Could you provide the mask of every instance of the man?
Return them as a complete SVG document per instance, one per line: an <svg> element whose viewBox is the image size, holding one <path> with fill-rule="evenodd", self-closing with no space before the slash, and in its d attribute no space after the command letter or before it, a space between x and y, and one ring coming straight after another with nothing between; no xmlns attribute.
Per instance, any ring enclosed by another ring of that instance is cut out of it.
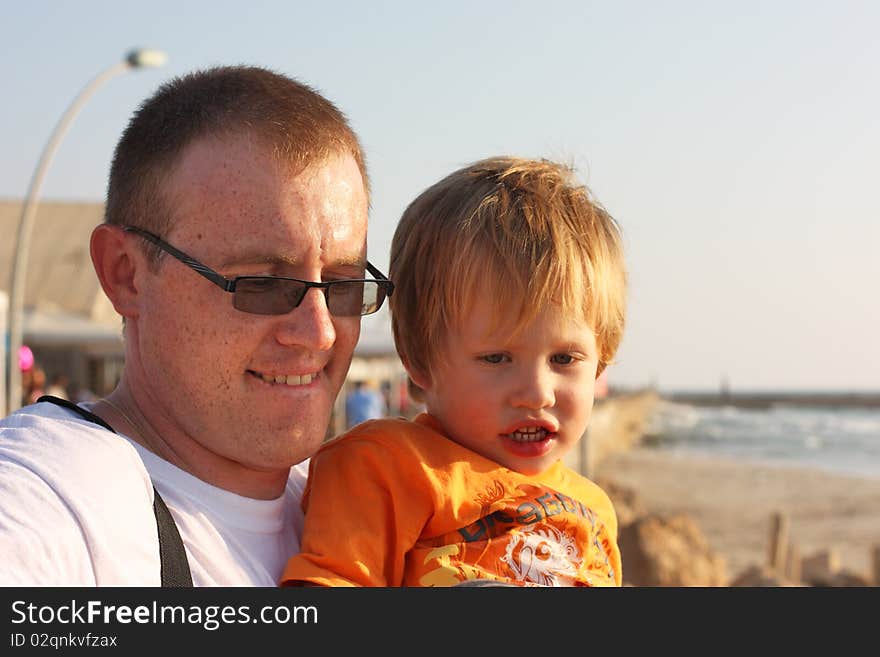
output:
<svg viewBox="0 0 880 657"><path fill-rule="evenodd" d="M256 67L220 67L171 80L141 106L122 135L111 166L105 220L92 234L91 255L98 278L124 323L125 369L117 388L107 397L82 406L98 418L82 418L75 410L44 402L23 409L0 422L0 585L159 585L161 568L153 488L161 494L182 537L194 585L275 585L288 557L298 551L299 503L308 459L325 437L334 400L345 378L360 331L360 316L377 310L392 285L365 260L369 188L359 141L338 109L312 89L286 77Z"/></svg>

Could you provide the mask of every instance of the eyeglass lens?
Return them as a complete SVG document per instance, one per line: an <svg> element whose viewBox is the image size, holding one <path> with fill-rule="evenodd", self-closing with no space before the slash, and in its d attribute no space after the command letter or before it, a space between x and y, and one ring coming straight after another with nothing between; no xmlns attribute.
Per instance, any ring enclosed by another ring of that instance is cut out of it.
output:
<svg viewBox="0 0 880 657"><path fill-rule="evenodd" d="M233 306L240 311L259 314L286 314L301 303L310 286L300 281L267 277L248 277L237 279L233 299ZM357 316L369 314L376 311L384 299L385 290L379 283L368 281L339 281L322 288L329 311L334 316Z"/></svg>

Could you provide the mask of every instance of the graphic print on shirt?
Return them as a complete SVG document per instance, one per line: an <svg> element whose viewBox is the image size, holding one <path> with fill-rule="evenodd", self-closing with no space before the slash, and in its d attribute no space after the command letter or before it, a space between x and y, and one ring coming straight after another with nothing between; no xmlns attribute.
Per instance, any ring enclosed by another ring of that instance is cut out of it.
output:
<svg viewBox="0 0 880 657"><path fill-rule="evenodd" d="M497 481L482 494L474 496L481 509L477 520L455 531L419 543L416 550L421 556L418 561L424 570L419 582L423 586L446 586L468 579L483 578L510 581L536 586L578 586L615 585L614 572L608 557L613 544L604 525L595 513L578 500L542 485L519 484L514 491L505 493L502 485Z"/></svg>
<svg viewBox="0 0 880 657"><path fill-rule="evenodd" d="M574 586L581 555L573 537L552 526L541 528L533 526L526 526L510 533L505 554L501 557L501 561L507 564L517 580L548 586Z"/></svg>

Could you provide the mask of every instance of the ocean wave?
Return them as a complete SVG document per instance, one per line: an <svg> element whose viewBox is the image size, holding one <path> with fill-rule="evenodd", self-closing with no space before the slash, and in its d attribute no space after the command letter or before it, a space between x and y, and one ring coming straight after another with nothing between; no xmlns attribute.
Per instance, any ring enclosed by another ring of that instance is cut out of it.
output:
<svg viewBox="0 0 880 657"><path fill-rule="evenodd" d="M880 477L880 409L843 409L778 405L763 409L728 406L693 406L682 403L662 401L649 419L645 437L646 444L669 450L735 458L742 458L821 468L842 472Z"/></svg>

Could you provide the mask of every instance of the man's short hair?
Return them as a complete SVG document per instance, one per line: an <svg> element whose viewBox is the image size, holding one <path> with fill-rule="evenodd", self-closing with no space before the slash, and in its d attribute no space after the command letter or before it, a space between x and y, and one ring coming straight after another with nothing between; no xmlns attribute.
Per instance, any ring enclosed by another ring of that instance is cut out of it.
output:
<svg viewBox="0 0 880 657"><path fill-rule="evenodd" d="M106 201L105 222L112 224L137 226L161 235L169 231L172 215L163 195L164 184L187 147L198 139L252 135L266 146L279 161L298 171L333 154L349 154L357 161L368 194L368 180L361 145L343 113L332 103L312 88L289 77L264 68L251 66L223 66L190 73L166 82L135 112L117 145L111 167Z"/></svg>
<svg viewBox="0 0 880 657"><path fill-rule="evenodd" d="M445 177L418 196L404 211L392 241L389 277L395 282L395 293L389 299L395 343L401 360L416 371L428 376L443 354L446 332L466 319L472 304L489 304L496 323L513 315L520 330L551 304L586 321L595 333L599 350L599 373L611 362L622 338L625 316L626 275L620 230L614 219L593 199L587 187L575 181L573 168L549 161L498 157L478 161ZM488 289L488 296L478 298L479 291Z"/></svg>

